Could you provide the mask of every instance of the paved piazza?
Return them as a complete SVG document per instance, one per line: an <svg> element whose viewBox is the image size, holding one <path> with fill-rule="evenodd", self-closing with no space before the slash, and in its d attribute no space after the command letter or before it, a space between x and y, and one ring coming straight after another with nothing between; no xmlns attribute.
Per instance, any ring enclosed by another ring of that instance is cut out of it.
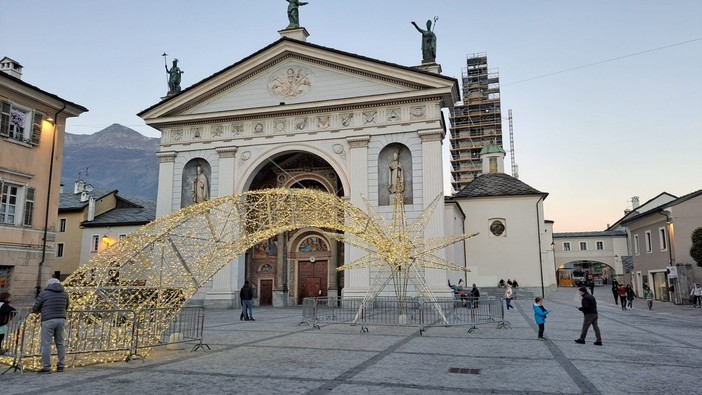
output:
<svg viewBox="0 0 702 395"><path fill-rule="evenodd" d="M427 394L702 394L702 309L656 302L650 312L641 300L636 300L634 310L624 311L614 304L609 288L597 288L594 293L598 300L604 347L595 346L592 329L584 346L576 343L583 316L576 308L576 289L561 289L545 302L550 311L545 334L549 341L537 341L531 300L515 300L516 309L506 313L512 329L496 329L494 325L481 325L478 332L468 333L466 327L435 327L420 335L417 328L371 326L368 333L360 333L360 327L340 324L322 325L321 331L297 325L301 318L301 309L254 308L255 323L239 321L239 310L207 310L205 340L212 351L167 350L163 347L157 349L144 360L68 369L64 372L47 375L11 371L0 377L1 394L110 394L114 393L183 394ZM459 373L449 372L458 367Z"/></svg>

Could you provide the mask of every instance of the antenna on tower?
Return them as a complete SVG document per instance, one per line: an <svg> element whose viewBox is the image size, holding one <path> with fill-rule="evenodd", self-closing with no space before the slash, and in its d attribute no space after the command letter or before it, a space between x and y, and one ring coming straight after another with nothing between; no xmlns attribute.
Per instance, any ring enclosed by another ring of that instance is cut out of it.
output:
<svg viewBox="0 0 702 395"><path fill-rule="evenodd" d="M512 111L510 108L508 111L509 128L510 148L511 163L511 167L512 177L519 178L518 171L518 166L516 165L515 154L514 143L513 124Z"/></svg>

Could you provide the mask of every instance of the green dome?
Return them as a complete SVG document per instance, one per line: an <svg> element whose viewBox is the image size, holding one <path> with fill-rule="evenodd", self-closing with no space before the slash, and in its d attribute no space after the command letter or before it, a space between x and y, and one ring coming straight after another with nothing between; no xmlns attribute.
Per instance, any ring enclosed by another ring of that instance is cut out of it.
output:
<svg viewBox="0 0 702 395"><path fill-rule="evenodd" d="M501 146L491 143L481 149L480 154L481 156L486 154L499 153L505 154L505 152Z"/></svg>

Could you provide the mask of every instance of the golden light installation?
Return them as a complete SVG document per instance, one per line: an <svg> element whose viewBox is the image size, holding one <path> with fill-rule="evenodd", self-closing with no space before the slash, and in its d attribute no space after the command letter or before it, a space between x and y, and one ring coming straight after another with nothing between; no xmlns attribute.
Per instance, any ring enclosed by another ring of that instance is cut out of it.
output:
<svg viewBox="0 0 702 395"><path fill-rule="evenodd" d="M395 180L397 187L392 195L394 202L392 222L390 223L377 211L367 199L363 198L368 213L374 224L372 228L376 233L369 235L365 233L361 235L350 233L345 234L328 233L329 236L368 252L368 255L348 264L342 266L337 270L351 270L361 268L379 268L353 322L359 319L362 309L382 292L392 280L398 305L400 323L401 325L406 311L408 286L410 282L424 300L431 303L444 323L448 322L430 287L426 283L423 268L428 268L469 272L467 268L459 266L448 260L432 254L436 251L460 241L476 236L464 234L443 237L425 238L424 233L438 203L443 200L443 195L438 195L408 227L404 204L402 179Z"/></svg>
<svg viewBox="0 0 702 395"><path fill-rule="evenodd" d="M418 267L466 270L430 253L471 236L464 235L427 239L421 236L440 196L408 227L402 202L396 199L392 226L366 201L366 212L333 194L307 189L266 189L218 198L181 209L140 228L94 257L65 280L64 285L71 299L71 310L83 310L80 321L67 322L67 334L80 338L67 339L68 351L74 366L122 360L130 356L130 345L135 323L134 315L149 309L161 309L165 314L143 314L150 325L138 328L143 344L157 344L161 335L195 293L222 268L256 244L280 233L306 227L317 227L325 230L334 237L369 252L368 256L339 268L343 270L365 267L383 267L374 280L366 299L374 298L392 278L399 298L405 301L408 279L425 298L434 299ZM38 316L32 315L27 318L27 329L35 332L24 335L26 357L22 361L25 368L38 370L40 342ZM110 336L102 340L100 352L95 352L95 337ZM142 356L149 352L147 348L139 351Z"/></svg>

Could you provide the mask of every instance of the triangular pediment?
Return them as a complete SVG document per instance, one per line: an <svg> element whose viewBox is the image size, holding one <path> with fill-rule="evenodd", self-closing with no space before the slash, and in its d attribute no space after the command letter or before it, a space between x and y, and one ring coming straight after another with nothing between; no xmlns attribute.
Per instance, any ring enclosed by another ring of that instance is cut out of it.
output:
<svg viewBox="0 0 702 395"><path fill-rule="evenodd" d="M418 98L422 96L443 96L448 106L458 99L457 84L455 79L424 71L380 61L295 40L283 38L258 52L169 98L139 114L143 119L166 118L176 122L180 118L200 118L233 116L275 111L289 111L298 108L310 108L376 101Z"/></svg>

